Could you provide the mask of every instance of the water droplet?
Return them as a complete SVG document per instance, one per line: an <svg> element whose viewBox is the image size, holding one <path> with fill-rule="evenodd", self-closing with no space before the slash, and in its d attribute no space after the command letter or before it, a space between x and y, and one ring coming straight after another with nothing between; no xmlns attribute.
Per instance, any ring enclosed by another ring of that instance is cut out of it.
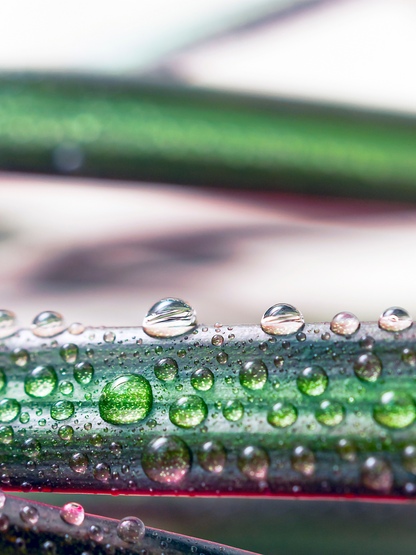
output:
<svg viewBox="0 0 416 555"><path fill-rule="evenodd" d="M370 336L364 336L360 341L360 347L367 350L372 350L374 346L375 342L374 338L373 338Z"/></svg>
<svg viewBox="0 0 416 555"><path fill-rule="evenodd" d="M1 532L5 532L8 530L10 522L8 516L4 514L0 514L0 530Z"/></svg>
<svg viewBox="0 0 416 555"><path fill-rule="evenodd" d="M304 324L304 319L301 313L294 307L288 304L276 304L267 310L264 314L261 320L261 326L264 332L273 335L289 335L298 332Z"/></svg>
<svg viewBox="0 0 416 555"><path fill-rule="evenodd" d="M411 396L409 394L401 392L387 391L381 397L380 402L375 405L373 409L373 416L377 423L389 428L403 428L410 425L416 419L416 407Z"/></svg>
<svg viewBox="0 0 416 555"><path fill-rule="evenodd" d="M187 445L183 440L178 437L173 436L171 437L160 437L153 440L147 445L143 453L141 462L143 470L150 479L156 482L163 483L178 483L189 472L191 465L191 454Z"/></svg>
<svg viewBox="0 0 416 555"><path fill-rule="evenodd" d="M99 525L91 525L88 532L89 539L96 542L100 542L102 541L104 537L104 533L102 529Z"/></svg>
<svg viewBox="0 0 416 555"><path fill-rule="evenodd" d="M202 367L193 372L191 379L191 384L196 390L203 391L207 391L211 389L214 383L214 376L212 372L208 368Z"/></svg>
<svg viewBox="0 0 416 555"><path fill-rule="evenodd" d="M144 523L136 517L126 517L120 521L117 527L117 534L120 539L125 542L133 544L137 543L144 537L146 530Z"/></svg>
<svg viewBox="0 0 416 555"><path fill-rule="evenodd" d="M245 476L252 480L262 481L266 479L268 470L270 463L269 455L263 448L255 446L246 446L238 457L238 468Z"/></svg>
<svg viewBox="0 0 416 555"><path fill-rule="evenodd" d="M345 416L345 410L343 406L337 401L324 400L319 407L315 412L315 416L319 423L323 424L323 425L332 427L337 425L341 423Z"/></svg>
<svg viewBox="0 0 416 555"><path fill-rule="evenodd" d="M104 463L99 463L95 465L94 472L93 471L94 478L102 482L107 482L109 479L111 475L111 470L108 464Z"/></svg>
<svg viewBox="0 0 416 555"><path fill-rule="evenodd" d="M314 474L315 470L315 457L313 453L309 448L302 446L297 446L294 450L291 459L292 468L296 471L301 473L306 476L310 476Z"/></svg>
<svg viewBox="0 0 416 555"><path fill-rule="evenodd" d="M197 325L196 312L189 304L182 300L175 298L165 298L153 305L145 316L143 323L143 329L149 336L161 338L176 337L182 335L191 331Z"/></svg>
<svg viewBox="0 0 416 555"><path fill-rule="evenodd" d="M10 357L12 362L21 367L25 366L27 363L29 359L29 354L27 350L23 349L16 348L12 353Z"/></svg>
<svg viewBox="0 0 416 555"><path fill-rule="evenodd" d="M59 437L63 440L65 441L69 441L73 438L74 431L72 427L67 425L66 425L59 427L58 433Z"/></svg>
<svg viewBox="0 0 416 555"><path fill-rule="evenodd" d="M103 340L107 343L114 343L116 337L114 332L110 331L106 331L103 336Z"/></svg>
<svg viewBox="0 0 416 555"><path fill-rule="evenodd" d="M1 426L0 429L0 443L5 444L10 444L13 440L14 435L13 428L10 426Z"/></svg>
<svg viewBox="0 0 416 555"><path fill-rule="evenodd" d="M85 331L85 327L83 324L79 323L73 323L69 326L68 331L69 333L73 335L79 335Z"/></svg>
<svg viewBox="0 0 416 555"><path fill-rule="evenodd" d="M285 402L276 403L268 413L267 417L268 423L275 427L282 428L290 426L297 420L297 410L292 404Z"/></svg>
<svg viewBox="0 0 416 555"><path fill-rule="evenodd" d="M219 474L223 471L226 461L226 452L223 445L217 441L209 441L204 443L198 452L198 461L201 467L205 470L211 473L215 473Z"/></svg>
<svg viewBox="0 0 416 555"><path fill-rule="evenodd" d="M331 331L336 334L341 335L351 335L357 331L360 327L360 323L357 317L353 314L349 312L340 312L334 316L331 322L330 327Z"/></svg>
<svg viewBox="0 0 416 555"><path fill-rule="evenodd" d="M63 360L67 363L75 363L77 359L78 355L78 349L77 345L70 343L66 343L68 344L63 345L60 350L60 355Z"/></svg>
<svg viewBox="0 0 416 555"><path fill-rule="evenodd" d="M239 420L243 417L244 413L244 408L242 404L239 400L229 400L223 408L223 414L226 419L230 421L235 422Z"/></svg>
<svg viewBox="0 0 416 555"><path fill-rule="evenodd" d="M228 361L228 355L226 352L222 351L221 351L217 354L216 359L219 364L226 364Z"/></svg>
<svg viewBox="0 0 416 555"><path fill-rule="evenodd" d="M75 365L74 372L74 379L81 385L88 385L92 381L94 374L94 369L92 365L88 362L81 362Z"/></svg>
<svg viewBox="0 0 416 555"><path fill-rule="evenodd" d="M365 462L362 468L361 475L364 486L375 491L387 493L391 490L393 483L393 475L389 464L383 460L375 457L369 457Z"/></svg>
<svg viewBox="0 0 416 555"><path fill-rule="evenodd" d="M414 445L408 445L404 448L403 453L403 465L405 469L415 475L416 475L416 446Z"/></svg>
<svg viewBox="0 0 416 555"><path fill-rule="evenodd" d="M297 385L300 392L306 395L311 396L318 396L324 393L328 385L328 377L326 373L320 366L316 365L312 365L312 366L305 368L302 373L298 376L297 381Z"/></svg>
<svg viewBox="0 0 416 555"><path fill-rule="evenodd" d="M58 421L65 420L71 417L74 413L74 406L72 402L68 401L56 401L51 407L50 415L53 419Z"/></svg>
<svg viewBox="0 0 416 555"><path fill-rule="evenodd" d="M102 391L99 401L99 409L101 417L107 422L113 424L127 424L138 421L146 417L149 413L152 407L153 401L152 389L148 381L140 375L126 374L106 384Z"/></svg>
<svg viewBox="0 0 416 555"><path fill-rule="evenodd" d="M158 379L165 382L173 381L177 375L178 371L178 366L175 360L169 357L167 358L163 358L159 360L156 364L154 368L155 374Z"/></svg>
<svg viewBox="0 0 416 555"><path fill-rule="evenodd" d="M397 332L402 331L408 328L412 325L412 319L408 312L402 308L398 307L391 307L384 311L381 315L378 322L380 327L385 330L391 332Z"/></svg>
<svg viewBox="0 0 416 555"><path fill-rule="evenodd" d="M6 386L7 382L7 379L5 374L3 370L1 368L0 371L0 392L4 390Z"/></svg>
<svg viewBox="0 0 416 555"><path fill-rule="evenodd" d="M216 346L220 346L223 344L224 340L224 339L222 335L214 335L211 341L212 345Z"/></svg>
<svg viewBox="0 0 416 555"><path fill-rule="evenodd" d="M36 316L32 323L31 327L33 334L39 337L51 337L57 335L61 333L65 330L65 324L62 315L56 312L52 311L45 311Z"/></svg>
<svg viewBox="0 0 416 555"><path fill-rule="evenodd" d="M30 421L30 417L29 413L25 412L21 413L21 414L19 419L22 424L25 424L29 422Z"/></svg>
<svg viewBox="0 0 416 555"><path fill-rule="evenodd" d="M7 423L13 421L19 415L21 408L19 403L15 399L5 398L0 401L0 423Z"/></svg>
<svg viewBox="0 0 416 555"><path fill-rule="evenodd" d="M274 359L274 365L278 368L284 367L283 366L284 362L284 358L281 356L276 356Z"/></svg>
<svg viewBox="0 0 416 555"><path fill-rule="evenodd" d="M257 390L262 389L267 381L268 375L268 371L266 365L260 360L254 360L246 363L240 370L239 377L241 385L246 388L252 390Z"/></svg>
<svg viewBox="0 0 416 555"><path fill-rule="evenodd" d="M24 507L23 507L20 512L20 516L21 520L27 524L31 524L32 525L36 524L39 519L39 514L37 509L33 506L28 505Z"/></svg>
<svg viewBox="0 0 416 555"><path fill-rule="evenodd" d="M72 502L64 505L60 511L60 515L62 520L67 523L71 525L79 526L83 523L84 519L84 510L82 506L76 503Z"/></svg>
<svg viewBox="0 0 416 555"><path fill-rule="evenodd" d="M69 466L73 471L78 473L83 474L87 471L89 461L87 455L80 453L76 453L72 454L69 461Z"/></svg>
<svg viewBox="0 0 416 555"><path fill-rule="evenodd" d="M18 330L16 315L12 312L1 308L0 313L0 339L6 338L11 336L15 334Z"/></svg>
<svg viewBox="0 0 416 555"><path fill-rule="evenodd" d="M72 383L68 381L63 381L59 386L59 390L61 394L66 395L70 395L73 393L74 387Z"/></svg>
<svg viewBox="0 0 416 555"><path fill-rule="evenodd" d="M360 355L354 364L354 370L356 375L359 379L363 381L374 382L378 379L381 374L382 370L382 364L380 360L377 356L372 353L366 353L361 355Z"/></svg>
<svg viewBox="0 0 416 555"><path fill-rule="evenodd" d="M6 501L6 496L3 491L0 490L0 508L1 510L4 506ZM0 531L4 531L1 529L0 527Z"/></svg>
<svg viewBox="0 0 416 555"><path fill-rule="evenodd" d="M42 398L51 394L57 386L58 380L55 370L52 366L41 366L37 367L26 375L24 383L24 388L27 395L37 398Z"/></svg>
<svg viewBox="0 0 416 555"><path fill-rule="evenodd" d="M404 348L401 357L402 361L410 366L414 366L416 363L416 354L413 350L408 348Z"/></svg>
<svg viewBox="0 0 416 555"><path fill-rule="evenodd" d="M171 405L169 411L169 417L172 423L181 428L190 428L199 425L208 415L208 409L203 399L195 395L188 395L180 398Z"/></svg>
<svg viewBox="0 0 416 555"><path fill-rule="evenodd" d="M337 446L337 450L341 459L350 462L356 462L357 454L355 446L349 439L341 438L338 442Z"/></svg>

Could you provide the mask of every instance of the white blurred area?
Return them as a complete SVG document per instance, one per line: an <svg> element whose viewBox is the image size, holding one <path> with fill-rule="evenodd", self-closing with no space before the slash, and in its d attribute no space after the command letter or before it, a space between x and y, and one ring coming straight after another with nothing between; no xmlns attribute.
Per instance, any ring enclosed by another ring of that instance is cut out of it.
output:
<svg viewBox="0 0 416 555"><path fill-rule="evenodd" d="M387 306L401 305L416 315L414 244L416 240L416 208L400 204L300 196L277 193L251 193L140 184L131 184L64 178L36 178L3 174L0 178L0 305L16 312L23 326L28 326L39 311L52 309L62 312L68 323L79 321L87 325L140 325L146 310L160 298L173 295L186 299L197 311L200 323L258 323L264 311L276 302L289 302L301 310L308 322L331 319L340 310L351 310L362 320L375 320Z"/></svg>

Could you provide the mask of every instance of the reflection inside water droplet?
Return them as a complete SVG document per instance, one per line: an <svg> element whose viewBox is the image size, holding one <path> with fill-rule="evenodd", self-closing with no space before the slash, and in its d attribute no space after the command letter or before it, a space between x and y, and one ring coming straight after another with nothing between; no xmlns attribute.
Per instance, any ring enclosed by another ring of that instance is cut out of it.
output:
<svg viewBox="0 0 416 555"><path fill-rule="evenodd" d="M143 329L149 336L161 338L176 337L189 332L196 326L197 322L195 310L187 303L181 299L173 298L165 298L152 306L146 315L143 322Z"/></svg>
<svg viewBox="0 0 416 555"><path fill-rule="evenodd" d="M397 332L402 331L408 328L412 325L412 319L408 312L404 309L399 307L392 307L385 310L381 315L379 319L379 327L387 331L393 332Z"/></svg>
<svg viewBox="0 0 416 555"><path fill-rule="evenodd" d="M354 333L359 329L360 323L357 317L353 314L349 312L340 312L334 316L332 320L330 325L331 331L339 335L350 335Z"/></svg>
<svg viewBox="0 0 416 555"><path fill-rule="evenodd" d="M287 335L295 333L301 329L304 324L304 319L301 313L294 307L288 304L276 304L268 309L264 314L261 320L261 326L264 332L274 335Z"/></svg>
<svg viewBox="0 0 416 555"><path fill-rule="evenodd" d="M64 320L62 315L56 312L52 311L45 311L36 316L32 323L31 329L34 335L41 337L51 337L57 335L61 333L65 330L65 325Z"/></svg>

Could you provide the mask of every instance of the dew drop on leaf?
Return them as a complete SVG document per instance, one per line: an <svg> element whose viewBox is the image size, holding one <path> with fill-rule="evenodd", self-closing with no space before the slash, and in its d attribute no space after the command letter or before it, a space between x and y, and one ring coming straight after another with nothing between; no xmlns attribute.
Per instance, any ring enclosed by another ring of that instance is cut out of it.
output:
<svg viewBox="0 0 416 555"><path fill-rule="evenodd" d="M191 453L186 443L181 438L174 436L169 437L160 437L153 440L146 446L143 453L141 462L143 470L150 480L161 483L179 483L189 471L191 467Z"/></svg>
<svg viewBox="0 0 416 555"><path fill-rule="evenodd" d="M319 365L313 365L304 369L297 379L297 384L299 391L305 395L312 396L318 396L324 393L327 387L329 382L328 377L326 373Z"/></svg>
<svg viewBox="0 0 416 555"><path fill-rule="evenodd" d="M201 447L198 452L198 461L201 467L208 472L218 474L222 472L224 468L226 461L226 452L224 447L221 442L215 441L209 441L204 443Z"/></svg>
<svg viewBox="0 0 416 555"><path fill-rule="evenodd" d="M201 397L194 395L189 395L178 398L170 407L169 412L169 417L172 423L181 428L190 428L198 425L205 420L208 414L208 410L204 401Z"/></svg>
<svg viewBox="0 0 416 555"><path fill-rule="evenodd" d="M85 514L84 515L84 510L82 506L77 503L71 502L64 505L60 511L60 515L62 520L67 523L71 525L79 526L83 523Z"/></svg>
<svg viewBox="0 0 416 555"><path fill-rule="evenodd" d="M261 326L264 332L273 335L289 335L298 332L304 324L304 319L301 313L294 307L288 304L276 304L269 308L264 314L261 320Z"/></svg>
<svg viewBox="0 0 416 555"><path fill-rule="evenodd" d="M146 530L144 523L136 517L124 517L119 523L117 527L117 534L119 538L123 541L127 543L134 544L139 542L144 537Z"/></svg>
<svg viewBox="0 0 416 555"><path fill-rule="evenodd" d="M65 325L64 320L62 315L56 312L52 311L44 311L36 316L32 323L31 327L33 334L39 337L52 337L61 333L65 330Z"/></svg>
<svg viewBox="0 0 416 555"><path fill-rule="evenodd" d="M330 327L332 332L338 335L351 335L357 331L360 327L360 323L357 317L353 314L349 312L340 312L334 316L331 322Z"/></svg>
<svg viewBox="0 0 416 555"><path fill-rule="evenodd" d="M247 389L252 390L258 390L263 388L267 381L268 375L268 371L266 365L260 360L256 360L252 361L248 361L240 370L239 377L241 385Z"/></svg>
<svg viewBox="0 0 416 555"><path fill-rule="evenodd" d="M26 375L24 383L24 388L27 395L37 398L42 398L51 394L57 386L58 380L55 370L52 366L38 366Z"/></svg>
<svg viewBox="0 0 416 555"><path fill-rule="evenodd" d="M381 315L379 319L379 326L384 330L391 332L397 332L402 331L408 328L412 325L412 319L408 312L404 309L399 307L392 307L385 310Z"/></svg>
<svg viewBox="0 0 416 555"><path fill-rule="evenodd" d="M270 465L270 461L268 453L263 448L255 446L246 446L239 455L237 464L240 471L249 479L260 481L266 479L268 470Z"/></svg>
<svg viewBox="0 0 416 555"><path fill-rule="evenodd" d="M143 324L143 330L150 336L160 338L176 337L192 331L197 324L196 313L188 303L180 299L174 298L166 298L161 300L151 307L144 319Z"/></svg>
<svg viewBox="0 0 416 555"><path fill-rule="evenodd" d="M18 330L16 315L12 312L8 310L2 309L0 311L0 339L10 337L15 334Z"/></svg>
<svg viewBox="0 0 416 555"><path fill-rule="evenodd" d="M117 424L127 424L138 421L146 417L149 413L152 407L153 401L152 389L148 381L140 375L128 374L121 376L105 385L102 391L99 401L99 409L101 417L108 423Z"/></svg>

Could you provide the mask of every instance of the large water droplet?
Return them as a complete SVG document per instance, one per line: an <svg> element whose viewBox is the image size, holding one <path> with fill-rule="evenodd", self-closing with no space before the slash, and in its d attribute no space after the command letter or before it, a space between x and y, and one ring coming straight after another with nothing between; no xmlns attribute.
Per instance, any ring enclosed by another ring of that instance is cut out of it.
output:
<svg viewBox="0 0 416 555"><path fill-rule="evenodd" d="M119 538L123 541L127 543L133 544L137 543L144 537L146 529L144 524L141 520L136 517L126 517L120 521L117 527L117 534Z"/></svg>
<svg viewBox="0 0 416 555"><path fill-rule="evenodd" d="M175 360L171 358L167 357L168 358L163 358L159 360L156 364L154 368L155 374L158 379L165 382L173 381L177 375L178 371L178 366Z"/></svg>
<svg viewBox="0 0 416 555"><path fill-rule="evenodd" d="M152 389L148 381L140 375L126 374L106 384L102 391L99 401L99 409L101 417L108 423L117 424L127 424L138 421L146 417L149 413L152 407L153 401Z"/></svg>
<svg viewBox="0 0 416 555"><path fill-rule="evenodd" d="M36 316L32 323L31 329L34 335L41 337L51 337L57 335L61 333L65 330L65 325L64 320L62 315L56 312L52 311L45 311Z"/></svg>
<svg viewBox="0 0 416 555"><path fill-rule="evenodd" d="M381 315L379 319L379 327L387 331L393 332L397 332L402 331L408 328L412 325L412 319L408 312L402 308L398 307L391 307L384 311Z"/></svg>
<svg viewBox="0 0 416 555"><path fill-rule="evenodd" d="M58 433L59 437L63 440L65 441L69 441L73 438L74 431L72 427L67 425L66 425L59 427Z"/></svg>
<svg viewBox="0 0 416 555"><path fill-rule="evenodd" d="M369 457L365 462L362 468L361 475L364 486L375 491L387 493L391 490L393 483L393 475L389 464L383 460L375 457Z"/></svg>
<svg viewBox="0 0 416 555"><path fill-rule="evenodd" d="M11 336L15 334L18 330L16 315L12 312L1 308L0 313L0 339L6 338Z"/></svg>
<svg viewBox="0 0 416 555"><path fill-rule="evenodd" d="M11 353L10 357L12 362L17 365L21 367L26 366L26 363L27 365L29 359L29 355L28 351L24 349L17 348Z"/></svg>
<svg viewBox="0 0 416 555"><path fill-rule="evenodd" d="M191 379L191 384L196 390L203 391L207 391L211 389L214 383L214 376L212 372L208 368L202 367L193 372Z"/></svg>
<svg viewBox="0 0 416 555"><path fill-rule="evenodd" d="M22 447L22 452L27 456L36 458L40 453L41 451L41 443L33 438L28 438L24 443Z"/></svg>
<svg viewBox="0 0 416 555"><path fill-rule="evenodd" d="M287 335L295 333L301 329L304 324L304 319L301 313L294 307L288 304L276 304L269 308L264 314L261 320L261 326L264 332L274 335Z"/></svg>
<svg viewBox="0 0 416 555"><path fill-rule="evenodd" d="M0 422L5 423L11 422L19 415L21 408L19 403L15 399L5 398L0 401Z"/></svg>
<svg viewBox="0 0 416 555"><path fill-rule="evenodd" d="M304 369L297 379L297 385L300 392L306 395L311 396L318 396L322 394L326 389L328 385L328 377L326 373L319 365L313 365Z"/></svg>
<svg viewBox="0 0 416 555"><path fill-rule="evenodd" d="M63 360L67 363L75 363L77 359L78 355L78 349L77 345L70 343L63 345L60 350L60 355Z"/></svg>
<svg viewBox="0 0 416 555"><path fill-rule="evenodd" d="M268 423L275 427L284 428L290 426L296 421L297 417L297 409L291 404L287 402L280 402L276 403L268 413L267 417Z"/></svg>
<svg viewBox="0 0 416 555"><path fill-rule="evenodd" d="M175 298L165 298L153 305L145 316L143 323L143 329L149 336L161 338L176 337L189 332L195 327L197 323L196 312L189 304L182 300Z"/></svg>
<svg viewBox="0 0 416 555"><path fill-rule="evenodd" d="M381 397L380 402L375 405L373 409L373 415L375 420L380 424L389 428L403 428L410 425L416 419L416 407L412 398L409 394L401 392L387 391Z"/></svg>
<svg viewBox="0 0 416 555"><path fill-rule="evenodd" d="M180 398L171 405L169 411L169 417L172 423L181 428L190 428L199 425L208 415L208 409L203 399L195 395L188 395Z"/></svg>
<svg viewBox="0 0 416 555"><path fill-rule="evenodd" d="M339 335L350 335L354 333L359 329L360 323L357 317L353 314L349 312L340 312L334 316L331 322L330 327L331 331Z"/></svg>
<svg viewBox="0 0 416 555"><path fill-rule="evenodd" d="M9 444L13 441L14 433L13 428L10 426L1 426L0 429L0 443L5 444Z"/></svg>
<svg viewBox="0 0 416 555"><path fill-rule="evenodd" d="M110 331L106 331L103 336L104 342L109 343L114 343L116 337L114 332Z"/></svg>
<svg viewBox="0 0 416 555"><path fill-rule="evenodd" d="M243 417L244 413L244 407L240 401L235 399L236 400L231 400L227 401L227 402L223 408L223 414L226 419L233 422L239 421Z"/></svg>
<svg viewBox="0 0 416 555"><path fill-rule="evenodd" d="M416 446L414 445L408 445L404 448L403 453L403 465L405 469L415 475L416 475Z"/></svg>
<svg viewBox="0 0 416 555"><path fill-rule="evenodd" d="M265 364L260 360L254 360L246 363L240 370L239 377L241 385L246 388L252 390L257 390L262 389L267 381L268 377L268 370Z"/></svg>
<svg viewBox="0 0 416 555"><path fill-rule="evenodd" d="M65 420L71 417L74 413L74 406L72 402L68 401L56 401L51 407L51 412L50 410L51 417L55 420L60 421Z"/></svg>
<svg viewBox="0 0 416 555"><path fill-rule="evenodd" d="M86 455L82 453L73 453L69 461L69 465L71 469L75 472L83 474L87 471L89 461L87 455Z"/></svg>
<svg viewBox="0 0 416 555"><path fill-rule="evenodd" d="M366 353L360 355L354 364L354 370L356 375L359 379L363 381L374 382L378 379L381 374L382 370L382 365L381 361L377 356L372 353Z"/></svg>
<svg viewBox="0 0 416 555"><path fill-rule="evenodd" d="M59 392L64 395L70 395L73 393L74 387L72 383L68 381L64 381L60 383L59 388Z"/></svg>
<svg viewBox="0 0 416 555"><path fill-rule="evenodd" d="M37 523L39 519L39 513L36 507L28 505L24 507L23 507L20 512L20 517L21 519L24 523L33 525Z"/></svg>
<svg viewBox="0 0 416 555"><path fill-rule="evenodd" d="M81 385L88 385L92 381L94 374L94 369L92 365L88 362L81 362L75 365L74 372L74 379Z"/></svg>
<svg viewBox="0 0 416 555"><path fill-rule="evenodd" d="M269 466L270 466L270 461L268 453L263 448L255 446L246 446L239 456L237 465L240 471L247 477L252 480L256 480L260 481L266 479Z"/></svg>
<svg viewBox="0 0 416 555"><path fill-rule="evenodd" d="M60 511L60 515L62 520L67 523L71 525L79 526L83 523L85 514L84 515L84 510L82 506L76 503L72 502L64 505Z"/></svg>
<svg viewBox="0 0 416 555"><path fill-rule="evenodd" d="M102 482L107 482L110 478L111 474L111 470L108 464L104 463L99 463L95 465L93 473L95 479Z"/></svg>
<svg viewBox="0 0 416 555"><path fill-rule="evenodd" d="M55 389L58 383L58 379L55 371L52 366L39 366L26 375L24 383L24 388L27 395L37 398L42 398L51 394Z"/></svg>
<svg viewBox="0 0 416 555"><path fill-rule="evenodd" d="M150 442L144 450L141 462L143 470L148 477L155 482L164 483L178 483L189 472L191 465L191 454L187 445L183 440L178 437L173 436L171 437L160 437Z"/></svg>
<svg viewBox="0 0 416 555"><path fill-rule="evenodd" d="M326 426L332 427L337 425L341 423L345 416L345 410L343 406L337 401L331 400L325 400L320 404L319 408L315 411L315 416L318 422Z"/></svg>
<svg viewBox="0 0 416 555"><path fill-rule="evenodd" d="M217 441L209 441L204 443L198 452L198 461L201 467L205 470L211 473L220 473L223 471L226 461L226 452L223 445Z"/></svg>
<svg viewBox="0 0 416 555"><path fill-rule="evenodd" d="M306 476L310 476L314 474L315 470L315 458L313 452L309 448L302 446L297 446L294 450L291 459L292 468L296 471L301 473Z"/></svg>

